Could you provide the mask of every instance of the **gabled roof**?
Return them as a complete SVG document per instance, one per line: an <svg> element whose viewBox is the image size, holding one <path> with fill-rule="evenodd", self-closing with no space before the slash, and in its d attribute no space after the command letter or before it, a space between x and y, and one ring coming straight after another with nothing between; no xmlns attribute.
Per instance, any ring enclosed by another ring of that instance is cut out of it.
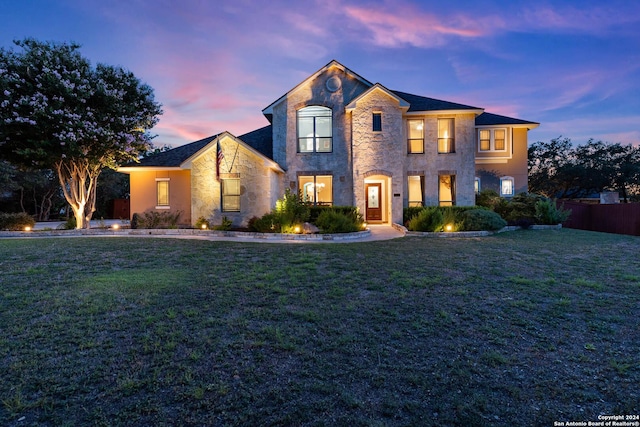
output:
<svg viewBox="0 0 640 427"><path fill-rule="evenodd" d="M348 112L356 108L357 102L366 97L375 91L379 91L394 99L398 102L399 106L403 111L407 111L410 107L409 103L404 99L388 89L379 83L377 83L351 101L348 105L345 106L345 110Z"/></svg>
<svg viewBox="0 0 640 427"><path fill-rule="evenodd" d="M500 115L484 112L484 113L476 117L475 122L476 126L487 126L504 125L508 125L518 127L525 127L531 129L538 127L540 123L527 121L523 120Z"/></svg>
<svg viewBox="0 0 640 427"><path fill-rule="evenodd" d="M476 112L479 114L484 110L481 108L441 100L415 95L399 91L391 91L399 97L407 101L410 105L408 112L438 111L457 110L469 110L469 112Z"/></svg>
<svg viewBox="0 0 640 427"><path fill-rule="evenodd" d="M268 125L264 127L239 136L238 138L270 159L273 159L273 139L272 126Z"/></svg>
<svg viewBox="0 0 640 427"><path fill-rule="evenodd" d="M329 63L301 82L282 96L265 108L262 111L265 116L271 122L274 107L285 99L293 92L308 81L314 79L327 70L332 67L339 68L347 74L366 85L367 86L372 86L373 84L335 60L329 61Z"/></svg>
<svg viewBox="0 0 640 427"><path fill-rule="evenodd" d="M143 158L138 163L132 162L124 165L117 170L121 172L130 172L139 168L160 169L189 169L193 160L208 150L212 148L211 144L216 142L217 139L231 138L251 152L264 158L275 170L282 171L281 167L272 159L272 146L271 127L270 125L242 135L242 137L237 137L226 131L200 140Z"/></svg>
<svg viewBox="0 0 640 427"><path fill-rule="evenodd" d="M137 163L132 162L124 165L123 167L180 167L181 164L201 150L221 134L217 134L197 141L146 157L142 159Z"/></svg>

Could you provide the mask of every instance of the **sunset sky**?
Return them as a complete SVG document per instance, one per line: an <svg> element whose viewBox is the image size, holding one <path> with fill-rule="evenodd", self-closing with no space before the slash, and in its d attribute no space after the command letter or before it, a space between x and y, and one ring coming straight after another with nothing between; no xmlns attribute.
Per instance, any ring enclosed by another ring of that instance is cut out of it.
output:
<svg viewBox="0 0 640 427"><path fill-rule="evenodd" d="M334 58L373 83L378 82L390 89L481 107L490 112L542 123L529 133L529 142L546 141L561 135L580 145L590 138L611 142L640 144L640 2L608 0L553 1L485 0L462 1L272 0L267 1L227 0L21 0L3 1L0 7L0 45L10 47L13 40L28 37L52 41L73 41L82 45L81 53L95 63L122 65L155 89L156 100L163 104L164 113L154 131L156 145L181 145L225 130L238 135L269 124L260 111Z"/></svg>

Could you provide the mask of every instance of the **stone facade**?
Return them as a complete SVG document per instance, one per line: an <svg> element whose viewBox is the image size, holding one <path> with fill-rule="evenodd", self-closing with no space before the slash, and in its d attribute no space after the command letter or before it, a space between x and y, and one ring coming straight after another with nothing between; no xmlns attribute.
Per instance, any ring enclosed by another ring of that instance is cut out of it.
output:
<svg viewBox="0 0 640 427"><path fill-rule="evenodd" d="M260 155L229 135L224 135L219 140L224 157L220 164L220 181L216 175L217 148L216 143L212 143L208 149L192 161L191 168L191 203L192 207L191 220L193 225L201 216L216 225L221 223L223 215L231 220L235 226L246 226L249 219L255 216L259 217L270 211L277 199L283 192L280 184L282 173L277 173ZM222 187L221 182L225 179L240 179L240 211L224 211L221 204L222 199L221 195Z"/></svg>
<svg viewBox="0 0 640 427"><path fill-rule="evenodd" d="M451 203L463 206L475 204L475 177L493 174L513 176L517 190L526 189L527 163L527 130L538 124L485 113L482 109L390 90L379 84L373 84L333 60L262 111L271 125L237 138L226 132L195 142L143 162L139 167L122 168L132 175L132 212L159 209L155 204L155 180L170 178L171 209L182 208L193 225L201 216L218 225L226 215L237 226L245 226L250 218L268 213L287 189L297 193L302 188L313 192L325 185L324 201L316 191L317 202L358 207L368 221L402 224L403 209L409 205L409 189L421 198L417 201L429 206ZM478 129L495 129L508 131L507 150L479 151ZM453 119L455 150L450 153L438 153L438 119ZM221 179L239 179L239 209L223 209ZM300 122L299 111L306 107L321 107L311 117L312 133L300 137L314 140L312 153L299 146L299 128L307 132L308 121ZM409 122L413 119L422 119L423 153L409 153ZM327 135L317 135L316 123L326 125L327 117L331 119L331 150L318 149L316 142L326 143ZM218 142L224 154L219 180L216 175ZM410 177L420 177L418 194L415 179Z"/></svg>

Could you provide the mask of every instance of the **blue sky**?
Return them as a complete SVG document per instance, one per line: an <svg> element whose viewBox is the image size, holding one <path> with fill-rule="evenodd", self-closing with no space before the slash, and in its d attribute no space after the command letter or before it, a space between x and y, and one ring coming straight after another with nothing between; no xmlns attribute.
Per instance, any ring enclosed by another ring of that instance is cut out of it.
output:
<svg viewBox="0 0 640 427"><path fill-rule="evenodd" d="M542 123L529 133L529 142L544 141L563 135L580 145L590 138L611 142L640 144L640 1L590 1L514 1L321 0L265 1L232 0L22 0L2 3L0 7L0 39L3 47L11 47L12 40L26 37L54 41L73 41L82 45L81 53L93 62L124 66L152 87L165 112L154 131L156 145L179 145L226 130L238 135L269 124L260 111L333 58L373 83L379 82L387 88L480 107L487 111Z"/></svg>

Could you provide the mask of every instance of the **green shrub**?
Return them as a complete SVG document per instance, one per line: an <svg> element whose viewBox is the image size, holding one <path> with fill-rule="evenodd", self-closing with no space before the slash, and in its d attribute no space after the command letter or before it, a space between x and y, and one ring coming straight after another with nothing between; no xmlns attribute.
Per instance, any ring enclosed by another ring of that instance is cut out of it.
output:
<svg viewBox="0 0 640 427"><path fill-rule="evenodd" d="M412 206L414 207L410 207L404 208L403 213L403 224L407 224L411 219L419 214L426 207L420 206Z"/></svg>
<svg viewBox="0 0 640 427"><path fill-rule="evenodd" d="M328 210L336 212L342 213L356 220L362 221L362 216L359 212L358 208L354 206L309 206L310 214L308 222L315 224L318 217L321 213Z"/></svg>
<svg viewBox="0 0 640 427"><path fill-rule="evenodd" d="M65 222L64 223L59 225L57 228L63 230L72 230L76 229L76 224L77 224L75 216L70 216L72 217L67 218Z"/></svg>
<svg viewBox="0 0 640 427"><path fill-rule="evenodd" d="M482 209L474 209L465 211L460 214L461 224L461 231L497 231L507 225L507 222L496 213L490 210Z"/></svg>
<svg viewBox="0 0 640 427"><path fill-rule="evenodd" d="M198 218L194 225L196 229L202 229L204 225L205 230L206 229L210 229L211 227L210 221L202 216Z"/></svg>
<svg viewBox="0 0 640 427"><path fill-rule="evenodd" d="M248 227L250 231L265 233L277 233L281 232L282 226L280 221L281 217L277 214L272 212L273 213L268 213L259 218L257 217L251 218L248 223Z"/></svg>
<svg viewBox="0 0 640 427"><path fill-rule="evenodd" d="M18 231L22 231L27 227L33 228L35 224L35 220L31 216L26 213L0 213L0 230Z"/></svg>
<svg viewBox="0 0 640 427"><path fill-rule="evenodd" d="M490 189L486 189L479 192L476 196L476 205L479 206L485 207L491 210L495 211L495 207L505 201L496 191Z"/></svg>
<svg viewBox="0 0 640 427"><path fill-rule="evenodd" d="M559 224L567 220L571 214L571 210L566 210L557 206L557 202L554 200L545 199L541 200L538 200L535 206L535 217L538 224L554 225Z"/></svg>
<svg viewBox="0 0 640 427"><path fill-rule="evenodd" d="M217 225L216 224L213 228L214 230L225 231L231 230L232 226L232 220L230 220L227 216L223 216L221 224Z"/></svg>
<svg viewBox="0 0 640 427"><path fill-rule="evenodd" d="M339 211L329 210L324 210L319 215L315 223L315 225L321 229L323 233L343 233L360 231L362 228L362 221L355 220L352 215L349 215Z"/></svg>
<svg viewBox="0 0 640 427"><path fill-rule="evenodd" d="M420 213L409 220L407 228L411 231L431 232L442 231L444 220L442 212L440 208L436 206L432 207L426 207L421 210Z"/></svg>
<svg viewBox="0 0 640 427"><path fill-rule="evenodd" d="M142 214L134 213L132 219L131 228L151 229L172 228L177 228L178 222L183 211L170 212L166 211L163 212L149 211Z"/></svg>

